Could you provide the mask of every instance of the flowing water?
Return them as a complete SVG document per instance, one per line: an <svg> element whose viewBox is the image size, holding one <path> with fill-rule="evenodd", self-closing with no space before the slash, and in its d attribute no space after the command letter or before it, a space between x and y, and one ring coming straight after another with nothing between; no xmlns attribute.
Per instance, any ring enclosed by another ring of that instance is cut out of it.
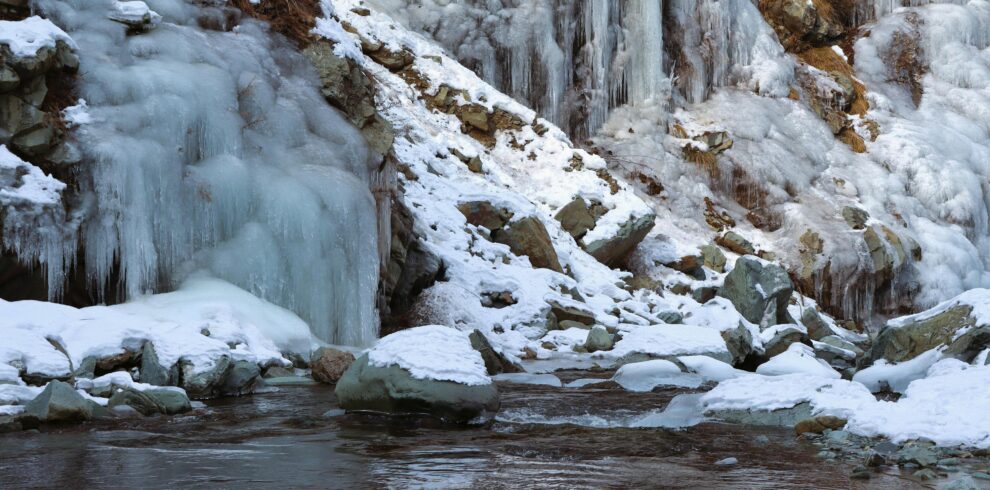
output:
<svg viewBox="0 0 990 490"><path fill-rule="evenodd" d="M524 412L532 415L531 423L498 421L490 428L456 430L350 415L338 415L332 388L324 386L281 387L276 391L240 398L215 400L185 416L100 422L60 430L11 434L0 437L0 488L62 487L67 488L112 487L363 488L809 488L912 488L916 483L883 473L867 481L849 479L853 465L817 459L817 447L795 438L789 430L705 423L681 430L660 429L596 428L581 425L536 423L540 415L547 421L564 418L621 419L633 413L647 413L667 404L679 391L634 394L605 384L578 389L500 383L504 414ZM740 462L732 466L716 466L714 462L733 456Z"/></svg>

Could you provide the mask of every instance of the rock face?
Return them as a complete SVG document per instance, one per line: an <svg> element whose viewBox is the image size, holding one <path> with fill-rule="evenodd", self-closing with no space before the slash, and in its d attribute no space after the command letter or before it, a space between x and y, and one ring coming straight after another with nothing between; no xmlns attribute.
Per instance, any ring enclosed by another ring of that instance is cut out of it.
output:
<svg viewBox="0 0 990 490"><path fill-rule="evenodd" d="M527 256L534 267L549 269L558 272L563 272L551 239L542 222L537 217L526 217L511 223L505 227L491 234L494 241L508 245L513 253L520 256Z"/></svg>
<svg viewBox="0 0 990 490"><path fill-rule="evenodd" d="M732 302L741 315L749 321L755 324L767 326L794 322L787 313L788 302L793 292L793 285L786 271L782 267L753 257L745 256L737 260L735 267L726 277L723 285L718 294Z"/></svg>
<svg viewBox="0 0 990 490"><path fill-rule="evenodd" d="M895 363L908 361L929 350L946 345L945 355L958 358L969 363L978 353L990 344L990 326L978 325L971 306L961 303L933 314L924 314L888 323L881 331L861 360L860 367L866 367L881 359ZM967 329L965 333L956 337L957 333L963 328Z"/></svg>
<svg viewBox="0 0 990 490"><path fill-rule="evenodd" d="M43 157L56 148L62 140L62 131L56 123L56 114L49 114L44 103L49 92L49 79L70 78L78 70L79 60L70 46L63 41L58 41L55 47L42 47L32 56L19 57L12 55L5 45L0 45L0 144L8 145L13 152L25 158Z"/></svg>
<svg viewBox="0 0 990 490"><path fill-rule="evenodd" d="M311 365L313 379L320 382L328 384L335 384L338 382L355 359L354 355L348 352L326 347L315 350L312 356Z"/></svg>
<svg viewBox="0 0 990 490"><path fill-rule="evenodd" d="M337 384L335 391L340 407L348 411L363 411L399 415L409 414L434 416L445 422L455 424L470 424L487 422L493 418L500 405L498 391L493 383L485 385L467 385L454 382L414 378L409 372L396 365L381 367L369 365L368 355L364 354L354 362Z"/></svg>
<svg viewBox="0 0 990 490"><path fill-rule="evenodd" d="M789 50L798 50L804 47L823 45L834 41L844 33L844 27L838 19L833 14L833 8L827 2L806 0L765 0L760 3L760 8L769 24L773 27L785 48Z"/></svg>
<svg viewBox="0 0 990 490"><path fill-rule="evenodd" d="M414 235L414 223L412 215L401 199L392 198L390 223L391 231L390 249L388 262L382 273L380 284L381 302L388 307L383 309L383 331L402 326L400 318L408 312L421 292L431 286L443 275L445 267L441 259L425 247L419 238Z"/></svg>
<svg viewBox="0 0 990 490"><path fill-rule="evenodd" d="M54 423L69 423L85 421L93 417L95 404L81 395L68 384L58 381L52 381L39 395L25 406L24 415L41 422Z"/></svg>
<svg viewBox="0 0 990 490"><path fill-rule="evenodd" d="M623 265L631 252L643 241L655 225L656 216L652 213L636 218L631 218L621 226L618 232L611 237L594 241L585 245L585 250L591 255L604 264L614 267Z"/></svg>

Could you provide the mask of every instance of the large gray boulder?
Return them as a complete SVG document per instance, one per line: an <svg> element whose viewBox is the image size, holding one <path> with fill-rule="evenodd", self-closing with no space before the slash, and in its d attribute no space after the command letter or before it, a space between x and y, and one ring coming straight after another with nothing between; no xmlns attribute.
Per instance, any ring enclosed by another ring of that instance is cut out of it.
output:
<svg viewBox="0 0 990 490"><path fill-rule="evenodd" d="M257 363L243 360L235 362L223 381L220 393L225 396L241 396L253 392L257 382L261 375L261 371Z"/></svg>
<svg viewBox="0 0 990 490"><path fill-rule="evenodd" d="M142 415L147 416L158 414L165 413L165 407L155 398L144 392L131 388L116 389L109 399L107 407L112 410L118 407L125 406L130 407Z"/></svg>
<svg viewBox="0 0 990 490"><path fill-rule="evenodd" d="M718 295L729 300L743 317L750 322L762 326L770 326L780 324L795 323L787 312L787 306L794 289L793 284L785 269L777 265L752 256L745 256L738 259L733 269L726 277Z"/></svg>
<svg viewBox="0 0 990 490"><path fill-rule="evenodd" d="M612 267L622 266L626 261L629 255L646 237L655 226L656 216L651 213L638 217L632 217L620 227L619 231L614 235L585 244L584 249L600 262Z"/></svg>
<svg viewBox="0 0 990 490"><path fill-rule="evenodd" d="M192 410L191 403L187 395L176 389L157 388L145 390L144 393L154 399L162 409L162 413L169 415L181 414Z"/></svg>
<svg viewBox="0 0 990 490"><path fill-rule="evenodd" d="M990 325L980 324L971 305L958 301L955 305L947 307L938 307L932 311L890 321L878 334L869 350L865 353L860 364L861 368L866 367L881 359L894 363L908 361L931 349L946 346L944 354L970 363L980 351L990 347ZM957 335L964 328L964 333Z"/></svg>
<svg viewBox="0 0 990 490"><path fill-rule="evenodd" d="M28 418L47 423L71 423L84 421L93 417L95 403L85 398L69 385L60 381L51 381L40 394L26 405L23 414Z"/></svg>
<svg viewBox="0 0 990 490"><path fill-rule="evenodd" d="M234 366L228 356L220 356L210 369L199 371L194 364L187 362L180 362L182 377L181 387L185 389L189 397L193 399L203 399L212 398L220 395L224 387L228 374Z"/></svg>
<svg viewBox="0 0 990 490"><path fill-rule="evenodd" d="M337 384L335 391L340 407L348 411L363 412L373 412L394 415L426 415L435 417L447 423L458 424L481 424L492 420L500 405L498 392L494 383L483 385L468 385L454 382L414 378L410 372L396 365L381 367L368 364L368 355L364 354L354 362Z"/></svg>

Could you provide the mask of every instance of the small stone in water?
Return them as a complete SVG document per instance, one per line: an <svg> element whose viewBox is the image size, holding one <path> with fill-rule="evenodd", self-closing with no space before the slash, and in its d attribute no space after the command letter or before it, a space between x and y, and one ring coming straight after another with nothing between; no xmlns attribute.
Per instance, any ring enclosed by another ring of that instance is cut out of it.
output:
<svg viewBox="0 0 990 490"><path fill-rule="evenodd" d="M858 467L853 470L851 477L855 479L870 479L872 476L870 470L864 467Z"/></svg>
<svg viewBox="0 0 990 490"><path fill-rule="evenodd" d="M714 463L715 465L722 466L727 466L734 465L738 463L738 459L734 457L730 457L718 461Z"/></svg>
<svg viewBox="0 0 990 490"><path fill-rule="evenodd" d="M323 415L323 417L328 418L338 417L341 416L345 415L345 410L341 409L333 409L326 411Z"/></svg>
<svg viewBox="0 0 990 490"><path fill-rule="evenodd" d="M932 480L938 478L938 475L933 471L929 469L924 469L914 472L913 476L922 480Z"/></svg>
<svg viewBox="0 0 990 490"><path fill-rule="evenodd" d="M755 438L755 442L762 445L769 444L770 440L766 435L760 435Z"/></svg>

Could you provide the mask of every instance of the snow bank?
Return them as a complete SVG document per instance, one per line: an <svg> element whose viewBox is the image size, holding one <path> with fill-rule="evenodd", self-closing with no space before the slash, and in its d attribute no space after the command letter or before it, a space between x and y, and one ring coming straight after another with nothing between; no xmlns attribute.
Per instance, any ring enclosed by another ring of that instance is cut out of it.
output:
<svg viewBox="0 0 990 490"><path fill-rule="evenodd" d="M660 324L651 326L635 326L630 330L622 333L622 338L611 351L597 352L594 356L603 357L618 358L626 355L636 353L659 356L712 355L729 358L727 346L718 331L713 329L686 325L674 325Z"/></svg>
<svg viewBox="0 0 990 490"><path fill-rule="evenodd" d="M765 363L757 367L756 372L764 375L775 376L791 374L806 374L812 376L827 378L841 378L840 374L824 361L816 358L812 348L800 343L792 343L786 351L775 356Z"/></svg>
<svg viewBox="0 0 990 490"><path fill-rule="evenodd" d="M167 368L182 360L192 363L195 372L207 371L223 355L236 360L246 360L263 365L288 365L281 352L292 352L307 355L314 344L305 323L288 311L265 302L223 281L200 276L185 283L176 292L144 297L132 302L110 307L98 306L79 309L57 304L33 301L0 302L0 336L6 340L0 346L0 364L23 365L27 373L56 377L65 377L87 357L103 358L129 351L139 351L146 340L153 343L160 363ZM47 340L54 340L68 352L68 358Z"/></svg>
<svg viewBox="0 0 990 490"><path fill-rule="evenodd" d="M612 379L626 390L637 392L648 392L659 386L672 386L690 388L697 388L703 381L702 377L696 374L690 374L682 373L679 367L672 362L665 360L651 360L648 361L626 364L617 370Z"/></svg>
<svg viewBox="0 0 990 490"><path fill-rule="evenodd" d="M468 334L449 327L433 325L412 328L394 333L380 339L368 352L368 360L371 365L381 367L396 365L410 372L414 378L454 382L469 385L486 385L492 382L488 375L481 355L471 347Z"/></svg>
<svg viewBox="0 0 990 490"><path fill-rule="evenodd" d="M30 57L35 55L40 48L55 48L57 41L63 41L75 49L76 45L72 38L49 20L36 15L20 21L0 21L0 44L7 45L15 57Z"/></svg>

